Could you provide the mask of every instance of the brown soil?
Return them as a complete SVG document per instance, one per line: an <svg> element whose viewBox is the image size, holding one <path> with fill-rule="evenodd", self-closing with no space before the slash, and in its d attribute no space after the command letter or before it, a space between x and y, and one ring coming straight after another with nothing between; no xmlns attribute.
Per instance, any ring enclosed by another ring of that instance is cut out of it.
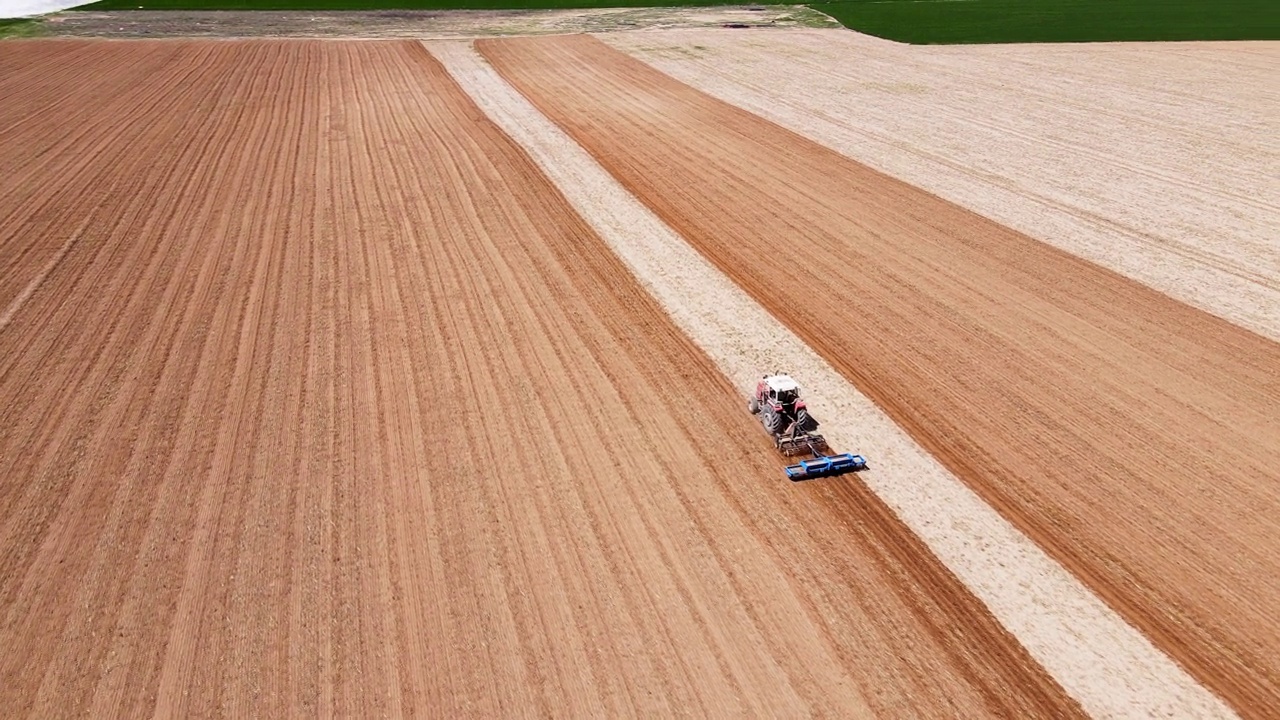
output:
<svg viewBox="0 0 1280 720"><path fill-rule="evenodd" d="M1280 705L1280 628L1273 618L1280 601L1280 567L1272 518L1280 512L1280 346L861 165L782 128L690 88L590 37L477 41L477 47L495 67L675 229L863 390L940 459L1194 674L1242 712L1258 714Z"/></svg>
<svg viewBox="0 0 1280 720"><path fill-rule="evenodd" d="M802 383L808 405L822 421L821 431L835 448L859 451L871 459L872 467L857 477L899 517L1091 717L1235 717L1222 700L1207 690L949 471L825 361L625 189L621 184L492 68L467 41L435 41L427 47L483 111L528 154L678 325L746 395L756 386L761 368L785 368Z"/></svg>
<svg viewBox="0 0 1280 720"><path fill-rule="evenodd" d="M798 30L744 35L722 30L677 30L657 32L601 34L600 39L715 97L769 119L871 167L1280 342L1280 147L1280 42L1100 43L934 46L904 45L848 31Z"/></svg>
<svg viewBox="0 0 1280 720"><path fill-rule="evenodd" d="M854 481L791 485L735 389L687 339L529 160L494 127L416 42L68 42L0 46L0 96L6 151L0 155L0 245L8 319L0 333L0 715L594 715L657 714L966 716L1067 716L1079 710L874 495Z"/></svg>

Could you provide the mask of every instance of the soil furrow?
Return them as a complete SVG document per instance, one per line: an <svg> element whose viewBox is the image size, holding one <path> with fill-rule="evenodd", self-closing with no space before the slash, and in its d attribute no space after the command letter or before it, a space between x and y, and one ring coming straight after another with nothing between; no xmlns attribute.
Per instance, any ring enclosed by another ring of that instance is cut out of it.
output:
<svg viewBox="0 0 1280 720"><path fill-rule="evenodd" d="M1280 54L1278 43L1173 43L927 47L901 45L854 33L810 30L770 33L745 44L733 33L682 31L610 34L601 38L682 81L797 132L854 159L1275 340L1280 340L1280 260L1270 239L1279 231L1280 183L1271 168L1280 162L1280 129L1271 110L1280 91L1277 75L1239 70L1223 63L1249 47L1261 57Z"/></svg>
<svg viewBox="0 0 1280 720"><path fill-rule="evenodd" d="M146 111L127 132L109 121L82 137L52 117L42 141L66 158L103 144L85 164L51 163L33 186L52 188L51 232L86 217L74 201L85 192L105 222L93 224L6 327L0 353L0 533L0 645L6 647L0 714L441 715L864 714L1077 716L1077 706L924 548L882 507L832 502L823 488L792 486L733 386L681 332L526 155L485 117L438 63L415 42L163 42L175 59L130 96ZM119 67L157 53L154 42L98 43L68 95L95 98L93 66ZM36 242L21 223L4 236L18 247ZM847 527L879 528L851 542Z"/></svg>
<svg viewBox="0 0 1280 720"><path fill-rule="evenodd" d="M1269 519L1280 507L1273 469L1280 466L1280 346L863 166L761 118L712 98L586 36L477 41L476 46L499 71L659 216L862 390L947 466L1181 664L1240 711L1256 713L1280 704L1279 630L1266 609L1280 604L1280 583Z"/></svg>

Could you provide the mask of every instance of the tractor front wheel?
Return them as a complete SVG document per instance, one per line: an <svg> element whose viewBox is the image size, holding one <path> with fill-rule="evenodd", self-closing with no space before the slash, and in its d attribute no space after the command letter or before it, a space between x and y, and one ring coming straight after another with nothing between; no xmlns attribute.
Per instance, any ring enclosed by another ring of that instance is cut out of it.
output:
<svg viewBox="0 0 1280 720"><path fill-rule="evenodd" d="M760 409L758 399L753 396L749 401L748 406L749 412L754 415L759 413Z"/></svg>

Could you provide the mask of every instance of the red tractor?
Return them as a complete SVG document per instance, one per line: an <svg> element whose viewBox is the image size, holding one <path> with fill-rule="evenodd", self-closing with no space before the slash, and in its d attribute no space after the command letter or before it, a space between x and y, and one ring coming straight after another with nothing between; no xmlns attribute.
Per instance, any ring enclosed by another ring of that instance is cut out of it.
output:
<svg viewBox="0 0 1280 720"><path fill-rule="evenodd" d="M764 429L773 437L777 449L786 457L808 453L814 458L786 468L787 476L794 481L866 469L866 460L859 455L847 454L830 455L830 449L824 437L816 433L819 424L808 412L806 404L800 397L800 387L794 379L785 374L763 375L748 403L749 412L759 416Z"/></svg>
<svg viewBox="0 0 1280 720"><path fill-rule="evenodd" d="M765 429L771 435L784 455L792 455L807 452L809 439L823 442L821 436L813 435L819 424L808 412L805 401L800 398L800 388L797 382L787 374L765 375L757 384L754 395L749 402L749 409L752 414L758 414Z"/></svg>

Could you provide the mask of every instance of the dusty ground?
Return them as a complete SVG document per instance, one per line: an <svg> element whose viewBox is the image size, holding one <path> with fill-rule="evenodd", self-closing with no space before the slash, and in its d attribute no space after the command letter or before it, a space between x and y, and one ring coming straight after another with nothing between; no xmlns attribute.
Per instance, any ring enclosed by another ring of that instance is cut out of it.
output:
<svg viewBox="0 0 1280 720"><path fill-rule="evenodd" d="M671 715L1071 716L1079 709L880 501L857 481L791 485L738 392L679 330L519 149L494 128L417 43L50 41L0 47L0 109L0 279L0 647L0 715L132 715Z"/></svg>
<svg viewBox="0 0 1280 720"><path fill-rule="evenodd" d="M774 6L699 8L624 8L511 11L426 11L394 10L363 12L206 12L150 11L108 12L73 11L50 16L40 27L44 34L63 36L120 37L293 37L438 38L602 32L639 29L720 28L726 25L745 25L751 28L837 27L838 23L823 14L803 6Z"/></svg>
<svg viewBox="0 0 1280 720"><path fill-rule="evenodd" d="M1172 296L1280 341L1280 191L1280 72L1280 43L1179 43L925 47L903 45L845 31L791 31L741 37L732 33L672 31L601 36L608 42L709 93L778 122L840 152L1039 239L1123 273Z"/></svg>
<svg viewBox="0 0 1280 720"><path fill-rule="evenodd" d="M1274 471L1280 462L1280 346L868 168L789 131L689 88L590 37L483 40L476 47L511 81L663 219L875 401L937 457L1195 675L1239 710L1255 714L1280 705L1280 631L1272 610L1280 605L1280 570L1273 522L1280 509Z"/></svg>

